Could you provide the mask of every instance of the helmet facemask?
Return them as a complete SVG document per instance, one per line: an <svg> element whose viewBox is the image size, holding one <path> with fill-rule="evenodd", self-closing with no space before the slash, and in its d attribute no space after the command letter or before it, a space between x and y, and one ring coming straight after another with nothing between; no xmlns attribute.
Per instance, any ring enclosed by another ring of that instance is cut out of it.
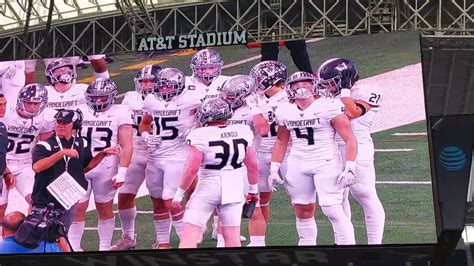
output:
<svg viewBox="0 0 474 266"><path fill-rule="evenodd" d="M325 93L333 97L339 95L341 90L341 77L342 76L338 75L334 77L326 80L320 79L319 84L319 86L321 90L327 92Z"/></svg>
<svg viewBox="0 0 474 266"><path fill-rule="evenodd" d="M285 89L287 93L290 100L300 100L312 97L318 94L318 92L316 88L315 83L310 80L300 80L295 82L289 83L285 86Z"/></svg>
<svg viewBox="0 0 474 266"><path fill-rule="evenodd" d="M149 94L153 93L154 90L156 85L155 78L153 75L152 77L144 78L137 78L134 80L135 86L135 90L142 95L143 99L144 98Z"/></svg>
<svg viewBox="0 0 474 266"><path fill-rule="evenodd" d="M67 84L72 83L76 80L77 76L76 69L75 65L72 64L68 65L70 64L66 65L59 65L58 67L46 70L46 75L48 78L51 84L53 85L57 83Z"/></svg>
<svg viewBox="0 0 474 266"><path fill-rule="evenodd" d="M157 97L165 101L170 101L175 97L179 95L183 90L179 85L178 83L166 79L162 79L157 82L155 89L155 93Z"/></svg>

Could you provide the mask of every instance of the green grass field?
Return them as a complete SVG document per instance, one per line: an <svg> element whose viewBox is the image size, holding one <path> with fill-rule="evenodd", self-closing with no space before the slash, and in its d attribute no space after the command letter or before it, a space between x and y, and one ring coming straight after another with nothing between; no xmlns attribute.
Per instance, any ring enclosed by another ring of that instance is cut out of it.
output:
<svg viewBox="0 0 474 266"><path fill-rule="evenodd" d="M342 38L330 38L307 45L314 71L325 60L335 57L348 57L354 60L363 78L379 74L408 65L420 62L418 32L394 32L396 33L354 36ZM384 240L385 244L406 243L427 243L436 241L431 184L377 184L377 190L386 211L386 223ZM377 181L430 181L428 148L426 136L391 136L395 132L426 132L425 122L418 122L373 134L376 149L395 149L408 148L414 150L409 152L396 152L376 153ZM267 233L267 246L296 245L298 240L295 225L295 219L288 198L281 189L273 196L271 218ZM138 59L132 55L115 56L116 62L109 65L109 70L119 87L121 93L133 89L133 80L136 70L125 70L125 68L138 63L145 63L144 59ZM155 240L154 230L151 213L139 213L137 219L138 249L150 249ZM216 48L222 55L226 64L259 55L259 49L248 49L241 46ZM178 53L151 58L166 67L176 67L191 75L189 65L190 54L184 55ZM317 211L318 245L333 245L333 235L331 226L320 210ZM357 243L362 244L366 243L365 227L362 209L352 200L353 222L356 232ZM85 250L98 250L97 230L87 230L84 235L82 245ZM224 69L222 74L229 75L246 73L259 61L255 61ZM286 47L280 47L280 60L287 64L291 73L296 70ZM142 211L152 211L151 202L147 196L137 199L137 210ZM95 211L88 213L86 227L97 227L97 217ZM91 68L79 71L80 79L92 75ZM202 246L214 247L216 243L207 236ZM247 221L243 221L242 234L247 236ZM114 241L120 237L120 230L115 230ZM173 246L177 246L177 239L173 232ZM117 215L116 228L121 227Z"/></svg>

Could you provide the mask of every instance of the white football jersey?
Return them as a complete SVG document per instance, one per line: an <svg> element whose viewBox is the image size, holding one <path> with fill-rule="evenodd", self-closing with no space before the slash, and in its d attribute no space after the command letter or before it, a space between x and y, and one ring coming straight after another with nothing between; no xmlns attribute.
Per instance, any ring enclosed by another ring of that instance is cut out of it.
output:
<svg viewBox="0 0 474 266"><path fill-rule="evenodd" d="M6 113L5 117L1 118L0 121L4 123L7 129L9 142L7 149L7 159L21 160L26 159L31 159L31 149L34 145L35 140L39 134L49 132L54 129L54 122L46 118L47 108L38 115L32 119L27 119L20 116L16 110L16 107L11 107Z"/></svg>
<svg viewBox="0 0 474 266"><path fill-rule="evenodd" d="M344 114L344 107L341 101L337 99L318 98L308 107L303 111L298 108L296 104L284 103L277 107L275 113L275 117L279 126L285 126L289 129L291 136L291 140L292 146L289 154L289 158L305 160L329 160L333 158L334 154L337 154L337 145L335 139L335 131L330 121L338 115Z"/></svg>
<svg viewBox="0 0 474 266"><path fill-rule="evenodd" d="M194 91L184 90L181 95L178 96L167 102L156 98L155 96L151 94L146 97L143 106L143 111L149 113L153 114L154 122L152 125L154 134L161 136L162 141L158 148L151 155L152 157L159 158L176 159L180 157L186 158L188 148L185 141L185 136L194 125L194 114L197 108L202 104L199 95Z"/></svg>
<svg viewBox="0 0 474 266"><path fill-rule="evenodd" d="M253 123L253 116L248 106L244 105L234 111L233 116L228 120L228 124L231 125L238 125L236 124L246 125L250 127L254 135L254 138L253 147L257 148L259 146L261 137L260 136L256 130Z"/></svg>
<svg viewBox="0 0 474 266"><path fill-rule="evenodd" d="M210 126L192 129L187 138L187 143L199 149L204 155L201 165L199 177L204 178L215 175L219 171L240 172L245 168L243 163L246 153L247 147L251 146L253 141L254 135L249 126L241 124L237 124L220 127Z"/></svg>
<svg viewBox="0 0 474 266"><path fill-rule="evenodd" d="M366 160L373 160L373 155L374 151L373 142L370 134L371 132L371 125L382 103L382 94L378 89L371 86L363 85L357 85L351 88L351 97L354 101L361 100L373 106L364 115L350 120L352 128L357 139L358 145L358 154L356 158ZM336 136L336 140L342 153L345 152L345 144L341 137L337 134Z"/></svg>
<svg viewBox="0 0 474 266"><path fill-rule="evenodd" d="M126 124L132 125L131 112L128 106L117 104L113 104L109 109L103 112L97 112L94 116L94 111L86 105L79 106L79 108L84 114L82 126L80 132L80 136L85 137L91 144L91 150L94 156L99 152L107 148L115 146L118 144L118 130L121 125Z"/></svg>
<svg viewBox="0 0 474 266"><path fill-rule="evenodd" d="M285 90L281 90L269 98L264 96L258 98L258 106L262 111L264 116L268 122L270 126L269 132L266 136L262 136L258 150L259 153L271 153L274 145L276 141L278 126L277 122L275 120L275 112L278 106L285 103L288 103L288 99L287 94Z"/></svg>
<svg viewBox="0 0 474 266"><path fill-rule="evenodd" d="M201 98L201 101L203 101L210 98L215 98L219 96L220 94L217 89L222 86L222 84L230 78L229 76L220 75L208 86L207 86L193 76L186 76L186 80L185 82L186 86L186 90L192 91L196 91Z"/></svg>
<svg viewBox="0 0 474 266"><path fill-rule="evenodd" d="M48 101L47 106L52 109L74 109L78 106L86 103L85 96L85 92L88 86L87 84L73 84L72 87L63 93L58 92L53 86L46 86L48 93Z"/></svg>
<svg viewBox="0 0 474 266"><path fill-rule="evenodd" d="M143 141L139 132L138 127L143 117L143 106L144 100L141 94L135 91L128 91L125 95L121 105L125 105L129 107L132 113L133 127L133 149L134 153L142 153L147 151L146 145Z"/></svg>

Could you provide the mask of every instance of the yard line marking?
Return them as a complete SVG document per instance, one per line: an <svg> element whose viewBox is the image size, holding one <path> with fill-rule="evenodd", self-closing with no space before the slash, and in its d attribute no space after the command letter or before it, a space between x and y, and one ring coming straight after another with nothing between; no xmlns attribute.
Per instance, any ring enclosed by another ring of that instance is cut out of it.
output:
<svg viewBox="0 0 474 266"><path fill-rule="evenodd" d="M96 227L85 227L85 230L88 231L96 231L99 229ZM115 231L120 231L123 229L121 228L114 228Z"/></svg>
<svg viewBox="0 0 474 266"><path fill-rule="evenodd" d="M413 151L413 149L375 149L375 152L406 152Z"/></svg>
<svg viewBox="0 0 474 266"><path fill-rule="evenodd" d="M153 211L136 211L137 214L153 214ZM118 213L118 211L113 211L114 213Z"/></svg>
<svg viewBox="0 0 474 266"><path fill-rule="evenodd" d="M376 184L381 184L398 185L430 185L431 183L431 181L376 181Z"/></svg>
<svg viewBox="0 0 474 266"><path fill-rule="evenodd" d="M399 132L391 134L393 136L425 136L428 134L425 132L414 132L398 133Z"/></svg>

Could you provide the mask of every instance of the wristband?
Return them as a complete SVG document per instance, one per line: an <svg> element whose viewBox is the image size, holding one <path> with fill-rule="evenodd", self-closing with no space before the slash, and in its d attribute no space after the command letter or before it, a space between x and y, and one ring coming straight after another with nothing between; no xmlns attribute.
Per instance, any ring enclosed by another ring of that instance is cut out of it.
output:
<svg viewBox="0 0 474 266"><path fill-rule="evenodd" d="M119 166L118 171L115 177L116 177L115 180L116 183L121 183L125 181L125 177L128 169L127 167L120 167Z"/></svg>
<svg viewBox="0 0 474 266"><path fill-rule="evenodd" d="M258 183L256 184L250 184L249 187L248 193L251 194L258 194Z"/></svg>
<svg viewBox="0 0 474 266"><path fill-rule="evenodd" d="M150 133L146 131L142 133L141 132L141 136L144 138L148 137L150 134Z"/></svg>
<svg viewBox="0 0 474 266"><path fill-rule="evenodd" d="M341 89L340 96L342 97L340 98L345 97L349 97L350 99L351 95L351 90L349 89Z"/></svg>
<svg viewBox="0 0 474 266"><path fill-rule="evenodd" d="M346 161L345 165L345 169L349 170L354 171L356 167L356 162L354 161Z"/></svg>
<svg viewBox="0 0 474 266"><path fill-rule="evenodd" d="M172 200L172 201L181 202L184 196L185 192L185 190L184 190L179 187L178 188Z"/></svg>
<svg viewBox="0 0 474 266"><path fill-rule="evenodd" d="M273 162L272 160L270 167L270 172L278 172L281 165L281 163L277 162Z"/></svg>

